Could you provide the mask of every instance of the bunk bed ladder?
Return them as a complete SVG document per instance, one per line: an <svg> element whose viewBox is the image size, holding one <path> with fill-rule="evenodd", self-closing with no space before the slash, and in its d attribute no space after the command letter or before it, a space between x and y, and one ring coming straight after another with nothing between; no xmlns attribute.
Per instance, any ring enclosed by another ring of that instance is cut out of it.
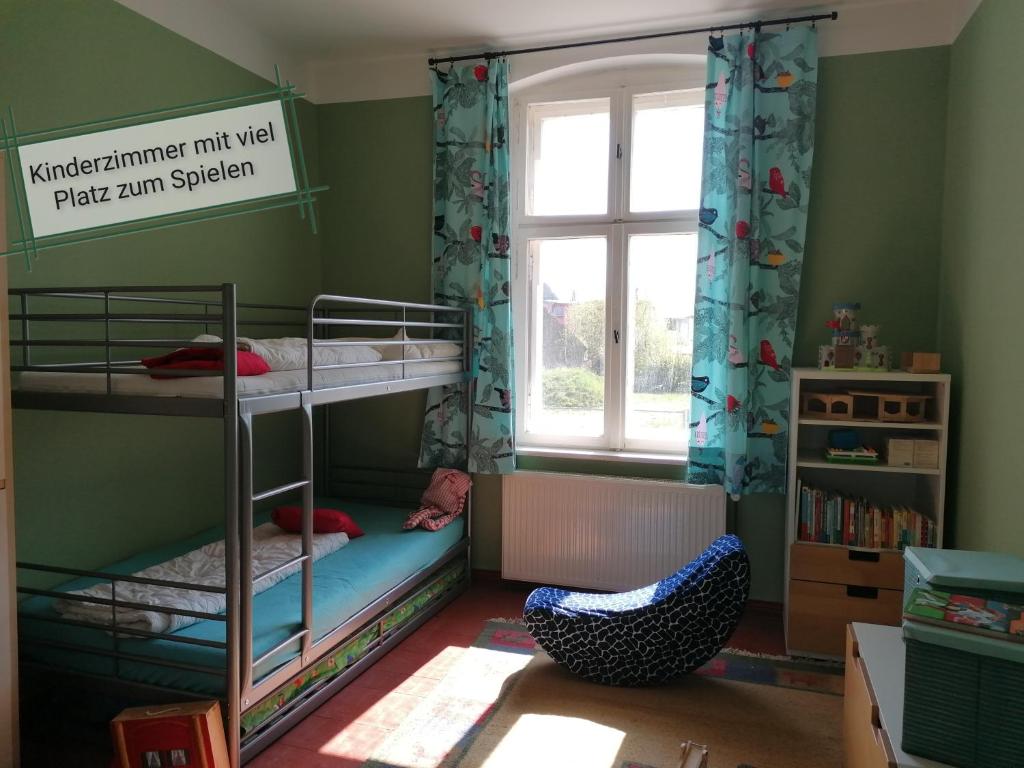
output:
<svg viewBox="0 0 1024 768"><path fill-rule="evenodd" d="M253 413L245 410L239 414L240 442L240 562L251 563L253 539L253 516L256 503L301 489L303 513L301 554L257 575L243 569L240 580L241 614L240 663L241 673L240 689L242 708L253 704L255 683L255 668L285 649L301 641L301 660L303 665L310 661L313 642L313 469L313 407L308 401L301 406L302 430L302 477L298 480L257 492L254 485L253 456ZM253 658L253 588L261 581L301 563L302 575L302 622L296 631L280 643L257 657Z"/></svg>

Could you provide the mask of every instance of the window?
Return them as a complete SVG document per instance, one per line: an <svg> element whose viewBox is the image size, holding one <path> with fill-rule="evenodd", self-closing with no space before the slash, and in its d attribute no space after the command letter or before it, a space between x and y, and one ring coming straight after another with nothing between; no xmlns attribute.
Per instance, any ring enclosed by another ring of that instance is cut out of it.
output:
<svg viewBox="0 0 1024 768"><path fill-rule="evenodd" d="M517 442L523 446L684 453L688 437L694 294L704 114L704 87L670 87L624 85L607 75L578 83L517 94L513 102L513 210L516 232L514 283L517 330L517 372L520 397L517 418Z"/></svg>

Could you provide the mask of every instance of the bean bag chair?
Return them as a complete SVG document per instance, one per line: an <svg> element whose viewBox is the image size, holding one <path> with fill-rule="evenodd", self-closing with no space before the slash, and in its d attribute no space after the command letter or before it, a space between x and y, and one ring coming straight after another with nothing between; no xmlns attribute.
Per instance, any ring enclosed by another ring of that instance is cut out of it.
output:
<svg viewBox="0 0 1024 768"><path fill-rule="evenodd" d="M558 663L589 681L610 685L635 686L655 684L677 678L703 665L720 651L737 626L749 593L750 574L749 559L739 538L732 534L719 537L695 560L670 577L647 587L619 594L587 594L549 587L536 588L529 596L524 609L525 624L539 645Z"/></svg>

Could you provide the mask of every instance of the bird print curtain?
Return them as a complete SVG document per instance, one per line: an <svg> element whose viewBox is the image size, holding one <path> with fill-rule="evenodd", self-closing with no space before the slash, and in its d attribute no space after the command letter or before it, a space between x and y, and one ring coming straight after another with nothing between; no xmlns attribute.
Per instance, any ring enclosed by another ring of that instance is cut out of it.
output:
<svg viewBox="0 0 1024 768"><path fill-rule="evenodd" d="M784 493L786 480L791 362L807 217L814 139L817 72L816 31L805 26L777 34L752 31L709 39L701 210L699 214L698 267L694 320L694 347L688 481L703 484L722 484L733 498L752 492Z"/></svg>
<svg viewBox="0 0 1024 768"><path fill-rule="evenodd" d="M421 445L420 466L466 468L466 442L469 431L469 472L508 473L515 469L512 324L510 302L509 175L507 61L500 59L474 65L432 69L434 132L434 173L433 290L435 303L474 309L473 366L476 381L472 407L472 428L468 430L463 387L446 387L429 390Z"/></svg>

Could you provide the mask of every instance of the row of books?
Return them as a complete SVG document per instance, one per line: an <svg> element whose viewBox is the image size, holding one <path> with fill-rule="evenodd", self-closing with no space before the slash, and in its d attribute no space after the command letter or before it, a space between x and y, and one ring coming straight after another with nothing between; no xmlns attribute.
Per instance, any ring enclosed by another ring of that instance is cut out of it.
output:
<svg viewBox="0 0 1024 768"><path fill-rule="evenodd" d="M933 547L937 545L937 525L925 515L905 506L886 506L873 503L863 498L857 498L801 484L798 491L799 504L797 538L802 541L881 549L902 549L907 546Z"/></svg>
<svg viewBox="0 0 1024 768"><path fill-rule="evenodd" d="M916 588L905 606L904 618L911 620L1001 639L1024 643L1024 606L999 601L923 588Z"/></svg>

